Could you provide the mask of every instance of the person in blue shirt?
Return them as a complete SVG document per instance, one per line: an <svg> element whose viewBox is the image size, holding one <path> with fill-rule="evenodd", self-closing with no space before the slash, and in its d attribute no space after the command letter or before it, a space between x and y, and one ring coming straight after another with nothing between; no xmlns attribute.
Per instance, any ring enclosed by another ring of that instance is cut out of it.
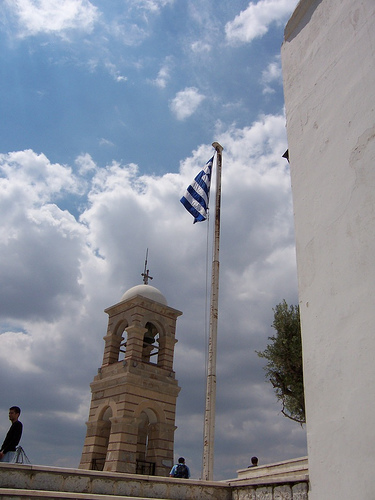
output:
<svg viewBox="0 0 375 500"><path fill-rule="evenodd" d="M190 478L190 472L189 467L185 464L185 460L182 456L178 459L178 463L174 465L170 472L170 477L181 478L186 478L186 479Z"/></svg>

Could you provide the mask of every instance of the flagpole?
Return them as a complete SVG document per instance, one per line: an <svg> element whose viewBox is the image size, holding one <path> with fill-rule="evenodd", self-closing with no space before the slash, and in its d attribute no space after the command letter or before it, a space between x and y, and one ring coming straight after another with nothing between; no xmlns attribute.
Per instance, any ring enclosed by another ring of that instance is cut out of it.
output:
<svg viewBox="0 0 375 500"><path fill-rule="evenodd" d="M219 257L220 235L220 221L221 187L222 152L223 148L217 141L212 144L217 153L216 172L216 185L215 218L213 253L211 288L210 311L210 323L208 353L206 396L206 401L204 425L203 464L202 478L205 480L213 480L214 450L215 416L216 392L216 362L217 340L218 308L219 280Z"/></svg>

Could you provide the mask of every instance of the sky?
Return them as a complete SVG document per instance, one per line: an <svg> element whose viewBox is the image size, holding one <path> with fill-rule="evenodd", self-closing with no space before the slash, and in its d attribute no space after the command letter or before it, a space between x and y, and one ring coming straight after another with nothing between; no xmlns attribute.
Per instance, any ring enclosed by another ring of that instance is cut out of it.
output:
<svg viewBox="0 0 375 500"><path fill-rule="evenodd" d="M0 8L0 217L0 440L9 427L8 407L19 404L24 430L21 444L33 464L78 468L82 451L91 395L89 386L102 362L108 317L103 310L119 301L126 290L142 282L146 249L152 284L166 297L169 306L184 312L177 322L174 368L181 390L177 402L175 457L184 456L194 478L201 478L207 341L207 276L210 272L212 219L196 224L179 201L189 183L214 153L212 142L218 141L223 147L217 382L214 479L237 478L237 470L247 467L253 454L264 464L307 455L305 429L284 417L256 351L264 350L273 331L273 308L284 299L290 304L298 303L292 196L288 163L282 156L287 148L280 54L284 28L298 0L220 1L206 0L2 0ZM211 191L212 215L215 187Z"/></svg>

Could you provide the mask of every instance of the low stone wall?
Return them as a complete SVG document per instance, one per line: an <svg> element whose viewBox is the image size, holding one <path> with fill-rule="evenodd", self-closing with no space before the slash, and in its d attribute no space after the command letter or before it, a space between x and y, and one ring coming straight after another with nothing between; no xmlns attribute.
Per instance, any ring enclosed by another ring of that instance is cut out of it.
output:
<svg viewBox="0 0 375 500"><path fill-rule="evenodd" d="M110 496L123 496L175 500L231 500L231 488L227 483L168 478L153 476L146 476L131 474L56 468L40 466L0 463L0 488L57 492L70 492L75 493L98 494Z"/></svg>
<svg viewBox="0 0 375 500"><path fill-rule="evenodd" d="M247 484L243 484L240 486L232 486L232 500L308 500L308 483L302 482L295 483L291 482L292 483L261 485Z"/></svg>
<svg viewBox="0 0 375 500"><path fill-rule="evenodd" d="M243 479L254 480L254 485L264 481L268 482L272 480L274 482L275 480L281 482L285 479L287 480L298 481L298 480L307 481L309 477L308 472L308 457L302 457L284 461L242 469L237 471L238 476L236 479L229 481L232 483Z"/></svg>
<svg viewBox="0 0 375 500"><path fill-rule="evenodd" d="M226 482L232 487L232 500L308 500L309 479L308 470L308 461L307 457L303 457L280 462L237 470L238 478Z"/></svg>
<svg viewBox="0 0 375 500"><path fill-rule="evenodd" d="M162 477L75 469L66 469L32 465L0 463L0 497L5 493L5 489L22 492L23 499L26 491L40 492L50 492L50 495L43 493L44 498L58 498L57 492L64 492L68 494L63 498L69 498L69 494L85 494L89 499L91 495L104 495L108 498L115 497L138 497L148 499L189 500L308 500L308 470L307 457L248 469L239 469L237 478L225 481L208 481L179 479ZM7 498L16 498L11 495L7 492ZM30 498L36 496L30 494Z"/></svg>

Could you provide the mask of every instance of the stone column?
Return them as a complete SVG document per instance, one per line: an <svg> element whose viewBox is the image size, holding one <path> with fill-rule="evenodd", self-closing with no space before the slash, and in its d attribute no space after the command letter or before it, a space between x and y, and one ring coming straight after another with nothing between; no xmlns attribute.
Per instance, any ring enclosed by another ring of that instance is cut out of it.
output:
<svg viewBox="0 0 375 500"><path fill-rule="evenodd" d="M106 457L111 424L110 421L105 421L101 420L94 422L87 422L87 432L79 468L82 469L90 470L96 467L100 470L103 468Z"/></svg>
<svg viewBox="0 0 375 500"><path fill-rule="evenodd" d="M147 332L147 329L133 324L126 329L127 333L127 342L125 356L125 361L131 360L140 362L142 361L143 343L144 334Z"/></svg>
<svg viewBox="0 0 375 500"><path fill-rule="evenodd" d="M177 342L174 337L168 336L162 336L159 340L159 349L158 362L158 366L167 370L173 371L173 367L174 347Z"/></svg>
<svg viewBox="0 0 375 500"><path fill-rule="evenodd" d="M111 431L104 470L107 471L132 473L136 473L136 458L137 442L138 426L135 417L115 417L110 419L111 421Z"/></svg>
<svg viewBox="0 0 375 500"><path fill-rule="evenodd" d="M119 358L119 353L122 336L120 335L116 335L113 333L109 333L103 338L105 342L105 346L103 358L102 366L104 366L117 362Z"/></svg>
<svg viewBox="0 0 375 500"><path fill-rule="evenodd" d="M149 426L149 432L147 456L147 460L156 464L155 474L159 476L168 476L173 463L173 450L175 425L157 422Z"/></svg>

